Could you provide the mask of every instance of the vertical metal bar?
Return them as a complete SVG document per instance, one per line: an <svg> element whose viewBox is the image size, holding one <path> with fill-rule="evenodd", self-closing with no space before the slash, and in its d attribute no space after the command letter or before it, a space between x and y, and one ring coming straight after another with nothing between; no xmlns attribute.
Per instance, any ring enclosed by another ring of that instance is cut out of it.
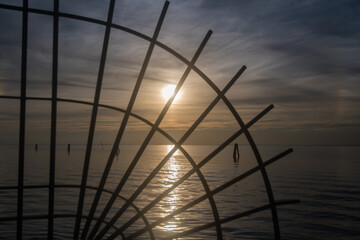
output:
<svg viewBox="0 0 360 240"><path fill-rule="evenodd" d="M52 88L51 111L51 119L50 154L50 158L49 181L49 188L48 211L48 239L53 239L54 219L54 203L55 181L55 168L56 142L57 110L57 98L58 76L58 43L59 21L58 13L59 11L59 0L54 0L53 30L53 51L52 74Z"/></svg>
<svg viewBox="0 0 360 240"><path fill-rule="evenodd" d="M21 89L20 110L19 143L19 148L18 171L18 189L17 196L18 194L17 205L17 239L22 239L23 217L23 201L24 179L24 165L25 143L25 129L26 107L26 89L27 67L27 45L28 23L28 0L23 0L22 29L22 46L21 69Z"/></svg>
<svg viewBox="0 0 360 240"><path fill-rule="evenodd" d="M151 129L131 163L123 177L117 187L113 194L119 194L125 184L131 173L133 169L134 169L142 154L144 152L156 130L165 116L173 101L176 95L180 89L187 78L193 66L197 60L205 46L211 35L213 31L209 30L193 57L190 63L183 74L174 91L173 95L167 102L165 106L156 121L154 125ZM110 209L116 198L113 195L106 206L99 220L105 218L107 213ZM106 232L109 228L106 226L99 234L95 239L100 239ZM114 224L118 218L114 217L110 222L110 224ZM98 229L94 228L93 232Z"/></svg>
<svg viewBox="0 0 360 240"><path fill-rule="evenodd" d="M89 229L92 219L94 215L103 189L109 173L111 168L112 163L121 140L131 112L136 98L146 71L148 65L158 36L168 7L169 3L170 2L166 1L163 8L159 19L146 55L136 83L131 97L126 111L120 127L116 138L113 145L112 150L109 157L106 165L95 196L84 228L81 237L83 239L85 238Z"/></svg>
<svg viewBox="0 0 360 240"><path fill-rule="evenodd" d="M79 196L77 212L76 220L74 230L74 239L77 239L79 234L81 220L85 195L86 186L87 180L90 161L92 147L97 114L99 101L104 71L110 35L111 29L111 24L114 10L115 0L110 0L107 21L104 38L101 57L95 94L90 125L88 138L85 158L84 162L83 171Z"/></svg>

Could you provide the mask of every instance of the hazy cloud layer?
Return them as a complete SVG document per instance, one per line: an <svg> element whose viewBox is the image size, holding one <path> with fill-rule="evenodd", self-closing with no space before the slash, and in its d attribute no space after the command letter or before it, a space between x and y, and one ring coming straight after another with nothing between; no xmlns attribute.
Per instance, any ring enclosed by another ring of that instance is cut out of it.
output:
<svg viewBox="0 0 360 240"><path fill-rule="evenodd" d="M249 120L269 104L274 103L277 108L263 121L263 127L270 128L297 129L307 131L332 131L339 132L351 130L358 132L360 98L359 94L360 60L360 2L355 0L333 1L317 0L309 1L279 1L207 0L200 1L184 0L172 0L159 39L190 60L209 29L213 29L213 34L196 64L202 70L222 89L242 65L247 65L248 69L227 95L244 119ZM69 98L92 101L98 74L104 31L104 26L64 18L60 18L59 59L59 96ZM112 29L103 83L101 101L111 105L126 107L149 45L148 42L116 29ZM51 17L29 13L29 25L28 96L51 96L51 78L52 26ZM21 51L21 12L0 9L0 29L4 34L0 34L0 95L19 95ZM171 55L156 47L144 79L139 98L137 108L136 113L154 119L154 114L160 111L164 102L157 90L168 84L177 84L186 66ZM147 1L116 1L114 22L152 36L164 2L159 0ZM190 77L188 88L198 88L200 92L177 103L179 107L170 114L179 116L179 128L190 125L194 110L201 111L212 98L210 86L198 84L196 78ZM108 1L68 1L61 1L60 11L106 20ZM234 119L222 117L218 121L212 118L209 125L220 127L222 123L228 129ZM52 4L36 1L29 7L51 9ZM1 112L3 120L7 111L3 108ZM170 128L177 129L173 120ZM7 4L19 4L6 1L0 1ZM192 106L190 110L185 112L186 106ZM352 137L347 142L359 140Z"/></svg>

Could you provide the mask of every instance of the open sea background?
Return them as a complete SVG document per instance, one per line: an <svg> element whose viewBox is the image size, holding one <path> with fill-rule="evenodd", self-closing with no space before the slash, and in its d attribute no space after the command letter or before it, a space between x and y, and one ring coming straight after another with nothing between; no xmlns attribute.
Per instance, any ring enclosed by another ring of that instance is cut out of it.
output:
<svg viewBox="0 0 360 240"><path fill-rule="evenodd" d="M360 146L293 146L294 152L266 167L276 200L291 199L300 199L301 203L277 207L282 239L360 239ZM268 203L265 187L260 173L257 172L214 196L221 219ZM251 149L247 146L240 146L240 163L234 163L232 157L233 146L228 146L201 169L211 190L249 170L257 165ZM225 239L273 239L272 221L270 210L266 210L222 225ZM191 169L191 165L178 150L134 202L141 209L178 179ZM204 189L197 175L193 174L190 178L173 191L146 214L147 219L152 222L204 194ZM72 145L69 154L66 145L58 145L56 155L56 184L80 184L86 145ZM166 236L171 233L180 232L213 221L210 205L206 200L153 229L155 236ZM173 146L166 145L149 145L120 194L127 199L151 172ZM47 185L49 169L49 145L39 145L38 151L34 151L34 145L26 145L25 185ZM0 186L17 186L17 164L18 152L17 145L1 145L0 150ZM119 154L114 161L105 189L114 190L138 149L138 145L121 145ZM24 216L47 214L48 188L24 190ZM88 185L97 186L112 145L93 145ZM55 188L55 213L75 214L79 189L65 188ZM2 189L0 193L0 217L16 216L17 189ZM47 229L47 219L24 220L24 239L46 239ZM72 239L74 218L55 218L55 239ZM184 147L198 164L208 154L217 146L207 145L185 145ZM16 239L16 221L0 222L0 239ZM287 149L287 146L258 146L264 161ZM214 227L183 239L215 239L217 234ZM144 224L140 218L124 232L126 236L142 228ZM95 191L87 189L84 215L89 210ZM120 226L136 213L130 207L116 224ZM98 215L110 197L108 193L103 193L96 215ZM120 198L115 204L109 215L113 215L124 203ZM149 239L147 232L138 239Z"/></svg>

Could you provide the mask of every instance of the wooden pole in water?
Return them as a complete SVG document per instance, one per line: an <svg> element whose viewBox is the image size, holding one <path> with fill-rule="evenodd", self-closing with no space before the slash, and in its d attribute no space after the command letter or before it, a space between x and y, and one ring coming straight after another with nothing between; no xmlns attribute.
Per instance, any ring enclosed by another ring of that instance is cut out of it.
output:
<svg viewBox="0 0 360 240"><path fill-rule="evenodd" d="M239 160L240 155L239 154L239 150L238 145L239 144L235 143L233 153L233 158L234 162L238 162Z"/></svg>

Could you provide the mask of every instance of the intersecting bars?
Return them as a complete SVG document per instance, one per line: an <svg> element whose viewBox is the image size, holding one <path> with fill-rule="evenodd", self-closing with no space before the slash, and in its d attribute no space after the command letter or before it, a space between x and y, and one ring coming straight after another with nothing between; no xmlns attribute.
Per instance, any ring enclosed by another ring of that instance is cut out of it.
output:
<svg viewBox="0 0 360 240"><path fill-rule="evenodd" d="M267 193L269 201L271 208L272 218L273 222L275 239L280 239L280 230L278 220L277 212L274 198L269 178L265 169L262 165L263 161L261 156L253 139L250 133L247 129L243 121L229 100L224 95L223 100L224 102L232 113L235 118L240 126L244 131L246 138L249 143L254 154L258 164L261 168L261 173ZM198 69L193 70L198 73L214 90L215 92L219 93L220 90L217 87L205 74Z"/></svg>
<svg viewBox="0 0 360 240"><path fill-rule="evenodd" d="M24 175L24 165L25 143L25 129L26 107L26 89L27 67L27 45L28 23L28 14L27 10L28 6L28 0L23 0L22 25L22 45L21 68L21 89L20 110L19 143L19 148L18 171L18 184L17 215L17 239L22 239L23 217L23 197Z"/></svg>
<svg viewBox="0 0 360 240"><path fill-rule="evenodd" d="M103 77L106 59L108 49L108 45L110 36L111 24L114 10L115 0L111 0L109 6L107 22L105 32L100 63L95 93L90 125L89 128L89 132L86 151L83 169L81 184L81 189L80 189L76 220L74 230L74 239L78 238L80 226L85 194L85 187L87 182L88 172L89 167L94 134L98 107Z"/></svg>
<svg viewBox="0 0 360 240"><path fill-rule="evenodd" d="M243 217L251 215L255 213L263 211L272 207L271 204L266 204L255 208L230 216L220 220L221 224L229 222ZM166 237L167 238L158 238L161 239L166 239L168 240L181 238L202 230L210 228L214 226L216 222L210 222L212 223L205 224L189 230L180 233L176 233ZM274 206L293 204L301 202L298 200L282 200L284 201L278 201L274 202ZM129 237L125 239L133 239Z"/></svg>
<svg viewBox="0 0 360 240"><path fill-rule="evenodd" d="M231 80L225 87L221 93L216 96L216 97L209 105L193 124L186 132L184 135L158 165L147 178L138 188L129 199L130 202L134 201L137 197L148 184L156 175L180 146L182 145L191 134L220 100L222 96L226 93L240 76L244 72L246 68L244 65L235 75ZM212 209L215 221L218 223L219 218L216 206L214 199L211 196L209 199ZM114 222L121 217L122 213L124 213L128 206L125 204L115 215L110 222L116 223ZM203 185L206 192L211 192L204 177L200 171L197 171L199 177ZM222 239L222 233L220 224L216 224L217 231L217 235L218 239ZM194 168L196 164L189 155L187 159ZM107 230L105 227L98 236L98 238L102 237Z"/></svg>
<svg viewBox="0 0 360 240"><path fill-rule="evenodd" d="M199 166L195 169L197 170L202 166L209 160L219 152L232 141L238 137L242 132L242 130L240 130L236 133L230 138L225 142L217 149L201 162ZM247 124L246 123L246 128L249 128L254 124L263 116L274 107L271 105L263 111ZM70 102L84 104L88 105L92 105L94 103L89 102L67 99L58 99L58 101ZM158 128L158 131L171 141L174 145L177 145L177 142L173 139L165 132L160 128ZM151 126L153 126L153 124L147 120L133 113L131 113L132 116L142 121ZM125 112L125 110L119 108L101 104L99 104L99 106L115 110L122 112ZM34 100L52 100L48 98L27 97L27 99ZM184 153L187 158L191 159L191 158L184 149L183 149L180 144L179 149ZM0 96L1 98L18 99L19 99L19 97L7 96ZM171 190L167 193L163 193L163 198L168 193L174 188L177 186L173 186ZM187 176L189 176L194 172L192 172ZM187 179L183 179L183 181L185 180ZM153 204L156 204L156 200L155 203Z"/></svg>
<svg viewBox="0 0 360 240"><path fill-rule="evenodd" d="M52 88L51 111L51 125L50 148L50 158L49 181L49 189L48 212L48 239L53 239L54 217L54 198L55 186L54 188L55 182L55 164L56 140L57 108L57 93L58 77L57 79L58 73L58 43L59 23L59 19L58 15L59 9L59 0L54 0L54 5L53 28L53 51L52 74Z"/></svg>
<svg viewBox="0 0 360 240"><path fill-rule="evenodd" d="M157 226L162 223L167 221L176 215L177 215L183 212L201 202L210 196L212 196L218 193L236 183L242 180L260 170L260 166L257 166L247 171L235 178L231 180L212 190L209 194L205 194L198 198L186 204L180 208L172 212L168 215L155 221L156 222L151 223L149 227L153 228ZM292 148L287 150L277 155L263 163L264 167L269 165L280 159L288 154L292 152ZM145 228L141 229L138 231L130 235L127 239L132 239L142 234L148 230L146 226ZM215 227L216 226L217 222L214 222ZM116 230L120 232L121 229ZM220 223L223 220L219 220Z"/></svg>
<svg viewBox="0 0 360 240"><path fill-rule="evenodd" d="M41 10L28 8L26 0L25 0L22 8L20 7L11 6L0 4L0 7L10 9L23 11L23 47L22 54L23 58L22 63L22 83L25 82L26 84L26 60L24 64L24 56L26 56L26 46L24 49L24 42L28 42L27 41L27 31L24 32L25 26L27 30L27 12L35 12L50 15L54 15L54 13L50 11ZM128 28L114 24L110 24L111 27L119 29L149 41L160 47L164 49L185 63L189 65L189 61L179 54L170 48L154 39ZM20 126L19 158L19 176L18 178L20 186L18 190L18 215L22 217L22 197L23 193L21 189L21 177L23 179L23 174L21 170L21 147L25 143L21 144L21 136L24 136L25 133L21 134L21 128ZM104 25L109 24L103 21L65 13L59 13L58 16L60 16L91 22ZM218 93L219 91L216 86L212 83L210 79L195 66L192 66L192 69L197 73ZM271 189L270 183L266 174L265 169L263 169L262 172L268 194L270 203L274 202ZM261 158L251 137L249 134L246 134L250 144L253 149L260 167L261 165ZM277 222L277 218L276 209L273 203L271 209L272 211L274 224L275 236L279 225L274 223ZM25 92L26 94L26 85L22 84L21 100L21 104L20 108L25 110L25 100L22 99L27 95L23 94L23 88L25 88ZM225 98L222 98L231 111L234 113L235 110L229 101ZM239 117L236 117L240 125L245 125L240 123L243 121L239 121ZM25 114L22 119L25 123ZM19 213L20 205L21 207L21 215ZM18 220L18 223L23 222ZM20 118L20 125L22 121ZM22 225L19 223L18 227ZM275 238L279 238L279 234L278 236Z"/></svg>
<svg viewBox="0 0 360 240"><path fill-rule="evenodd" d="M141 214L141 216L142 220L149 230L150 238L153 240L155 239L155 237L152 230L149 226L149 222L148 221L144 215L140 213L140 209L133 203L130 203L131 207L133 207L137 213ZM23 219L30 220L48 218L48 215L28 215L23 217ZM23 189L38 189L49 188L49 185L24 185ZM75 185L67 184L61 185L57 184L59 185L54 185L54 188L81 188L81 185ZM0 186L0 190L11 190L18 189L18 186ZM76 217L76 214L54 214L54 218L59 217ZM0 222L11 221L15 220L18 218L16 217L0 217ZM116 196L126 202L129 202L128 199L120 195ZM95 190L97 190L97 188L93 186L86 186L86 189ZM109 190L103 188L103 192L110 194L113 194L113 192ZM87 218L87 216L82 215L82 218ZM110 224L108 222L104 221L102 222L108 224ZM110 226L116 229L115 225ZM94 220L98 220L95 217ZM124 237L123 235L120 236Z"/></svg>
<svg viewBox="0 0 360 240"><path fill-rule="evenodd" d="M126 112L124 116L116 138L113 145L111 152L105 167L102 177L100 181L98 190L95 196L89 213L89 217L86 222L81 237L83 239L85 238L89 229L90 225L98 204L101 195L101 191L104 186L111 168L112 163L116 154L118 146L121 140L129 117L131 112L138 92L146 71L149 62L155 45L155 43L160 31L169 3L167 0L165 3L159 19L145 58L139 75L134 89L127 108Z"/></svg>
<svg viewBox="0 0 360 240"><path fill-rule="evenodd" d="M173 101L176 95L180 89L187 78L191 70L191 66L194 65L200 55L212 33L212 31L208 31L204 39L197 50L191 61L190 65L188 65L186 69L176 87L173 94L164 107L155 122L154 126L159 126L161 122L165 116ZM135 167L145 149L148 145L152 137L156 133L156 128L152 127L150 131L146 137L138 151L117 187L114 193L118 193L121 191L132 171ZM115 199L112 197L109 201L101 215L100 219L104 218L110 209ZM94 227L90 236L90 240L94 235L95 237L96 232L100 225L99 221ZM97 236L98 239L102 236ZM101 234L105 233L103 230Z"/></svg>
<svg viewBox="0 0 360 240"><path fill-rule="evenodd" d="M203 166L208 162L216 155L220 152L233 141L245 131L241 129L234 134L213 151L206 157L196 166L194 167L181 177L178 181L174 182L172 186L168 188L141 210L141 213L144 214L148 211L165 197L173 190L177 187L192 175L195 171ZM129 220L112 235L109 239L113 239L115 237L123 231L140 217L140 215L136 215ZM274 107L270 105L247 124L246 127L249 128L257 121Z"/></svg>

